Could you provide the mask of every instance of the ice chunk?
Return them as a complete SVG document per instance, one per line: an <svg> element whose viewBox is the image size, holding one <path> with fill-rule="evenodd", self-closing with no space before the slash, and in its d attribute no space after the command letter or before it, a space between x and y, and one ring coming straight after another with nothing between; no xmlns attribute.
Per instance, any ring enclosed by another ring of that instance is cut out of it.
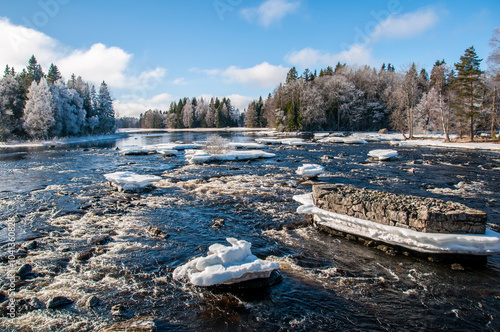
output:
<svg viewBox="0 0 500 332"><path fill-rule="evenodd" d="M271 274L273 270L279 269L279 264L274 262L267 261L259 259L250 252L251 243L244 240L238 240L234 238L228 238L226 239L232 246L225 246L221 244L214 244L210 246L207 256L194 259L184 265L177 267L173 273L174 280L187 280L192 284L198 286L210 286L224 284L230 284L260 278L268 278Z"/></svg>
<svg viewBox="0 0 500 332"><path fill-rule="evenodd" d="M376 149L378 150L373 150L369 151L368 156L382 161L383 160L388 160L397 156L398 156L398 152L396 150L386 149Z"/></svg>
<svg viewBox="0 0 500 332"><path fill-rule="evenodd" d="M105 174L103 175L107 180L111 182L120 190L133 190L145 188L149 186L154 182L160 181L162 178L158 176L148 175L141 175L131 172L127 171L118 172Z"/></svg>
<svg viewBox="0 0 500 332"><path fill-rule="evenodd" d="M296 172L297 174L302 175L309 177L315 177L319 175L324 173L324 167L320 165L314 164L304 164L304 165L298 168Z"/></svg>

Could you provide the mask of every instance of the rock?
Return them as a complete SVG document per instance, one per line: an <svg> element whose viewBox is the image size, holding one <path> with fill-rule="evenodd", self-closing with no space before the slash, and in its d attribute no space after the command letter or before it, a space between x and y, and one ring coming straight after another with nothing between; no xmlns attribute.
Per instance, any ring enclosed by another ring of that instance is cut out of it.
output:
<svg viewBox="0 0 500 332"><path fill-rule="evenodd" d="M155 237L162 238L164 239L170 236L168 233L156 227L151 226L147 226L149 227L146 227L146 231L150 236Z"/></svg>
<svg viewBox="0 0 500 332"><path fill-rule="evenodd" d="M90 248L80 253L78 253L75 255L75 259L81 261L85 261L91 258L95 252L95 250L94 248Z"/></svg>
<svg viewBox="0 0 500 332"><path fill-rule="evenodd" d="M98 235L93 237L87 242L91 245L104 245L107 243L112 241L113 239L108 235Z"/></svg>
<svg viewBox="0 0 500 332"><path fill-rule="evenodd" d="M122 304L118 304L111 307L111 314L114 316L124 316L126 313L126 309Z"/></svg>
<svg viewBox="0 0 500 332"><path fill-rule="evenodd" d="M337 213L344 214L358 218L373 221L381 224L411 229L420 232L458 234L484 234L486 229L487 215L483 211L472 209L464 205L452 201L447 202L434 198L428 198L405 195L399 195L386 192L340 184L318 184L313 186L313 196L314 202L319 208Z"/></svg>
<svg viewBox="0 0 500 332"><path fill-rule="evenodd" d="M89 297L85 303L85 306L88 307L93 307L97 306L100 302L101 301L97 296L93 295Z"/></svg>
<svg viewBox="0 0 500 332"><path fill-rule="evenodd" d="M213 223L210 227L212 228L219 229L225 225L225 223L224 219L220 218L217 218L212 220Z"/></svg>
<svg viewBox="0 0 500 332"><path fill-rule="evenodd" d="M16 310L20 313L25 313L37 310L45 309L45 305L42 301L37 298L27 298L25 299L21 299L16 301Z"/></svg>
<svg viewBox="0 0 500 332"><path fill-rule="evenodd" d="M384 128L382 129L381 129L377 132L380 134L387 134L389 133L388 129Z"/></svg>
<svg viewBox="0 0 500 332"><path fill-rule="evenodd" d="M47 302L47 307L48 309L52 308L53 309L57 308L73 303L73 300L69 298L62 296L56 296L52 298Z"/></svg>
<svg viewBox="0 0 500 332"><path fill-rule="evenodd" d="M32 273L32 266L29 264L25 264L21 267L20 267L16 273L16 275L18 275L23 281L26 277L26 276Z"/></svg>
<svg viewBox="0 0 500 332"><path fill-rule="evenodd" d="M463 271L465 270L463 266L462 265L458 263L455 263L451 265L451 269L455 271Z"/></svg>
<svg viewBox="0 0 500 332"><path fill-rule="evenodd" d="M153 317L147 316L141 316L132 319L121 322L116 323L100 330L100 332L121 332L125 331L130 332L153 332L157 330L157 327Z"/></svg>
<svg viewBox="0 0 500 332"><path fill-rule="evenodd" d="M25 243L21 246L22 249L27 250L32 250L36 248L37 248L38 245L37 241L33 240Z"/></svg>
<svg viewBox="0 0 500 332"><path fill-rule="evenodd" d="M8 298L8 296L5 292L1 291L0 292L0 303L6 301Z"/></svg>

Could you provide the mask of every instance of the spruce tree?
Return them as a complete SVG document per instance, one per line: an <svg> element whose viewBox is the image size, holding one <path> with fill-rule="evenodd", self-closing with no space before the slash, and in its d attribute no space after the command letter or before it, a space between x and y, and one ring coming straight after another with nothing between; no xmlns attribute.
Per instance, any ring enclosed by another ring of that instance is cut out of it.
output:
<svg viewBox="0 0 500 332"><path fill-rule="evenodd" d="M47 75L47 83L49 84L53 84L57 81L62 78L62 76L57 66L51 64Z"/></svg>
<svg viewBox="0 0 500 332"><path fill-rule="evenodd" d="M39 84L34 80L29 89L27 96L28 97L24 111L24 125L25 129L30 136L36 139L47 138L49 133L49 131L55 122L54 115L54 108L51 91L47 83L46 79L42 77Z"/></svg>
<svg viewBox="0 0 500 332"><path fill-rule="evenodd" d="M97 114L99 118L99 133L110 133L114 132L115 128L115 117L113 105L111 97L106 83L103 81L100 86L99 91L97 97L97 103L96 108Z"/></svg>
<svg viewBox="0 0 500 332"><path fill-rule="evenodd" d="M479 59L473 46L469 47L471 48L466 49L464 55L460 57L460 62L454 64L457 71L457 75L454 80L453 86L456 92L456 96L454 100L454 104L457 116L466 122L469 121L469 130L470 140L473 141L474 137L474 120L479 114L480 104L482 100L484 84L482 78L483 72L480 68L481 59Z"/></svg>

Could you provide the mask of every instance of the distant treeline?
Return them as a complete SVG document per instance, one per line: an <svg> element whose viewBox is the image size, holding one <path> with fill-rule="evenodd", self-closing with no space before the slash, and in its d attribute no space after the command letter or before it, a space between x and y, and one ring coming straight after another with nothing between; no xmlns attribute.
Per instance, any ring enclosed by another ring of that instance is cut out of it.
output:
<svg viewBox="0 0 500 332"><path fill-rule="evenodd" d="M339 62L335 68L329 67L320 70L319 74L306 69L300 76L294 66L288 73L285 84L280 84L264 101L262 97L249 104L244 121L247 127L272 127L281 131L324 130L363 131L385 128L400 131L411 137L418 132L442 132L447 135L452 131L458 132L462 135L468 134L472 139L477 131L491 130L493 134L497 124L498 95L494 84L499 82L499 74L487 76L479 67L482 59L478 59L474 47L469 47L452 69L444 60L435 63L430 74L424 69L419 70L414 63L402 72L397 72L392 64L384 65L378 70L367 66L361 67L351 67Z"/></svg>
<svg viewBox="0 0 500 332"><path fill-rule="evenodd" d="M115 128L115 117L112 100L106 84L103 80L97 92L94 85L83 81L81 77L77 77L73 74L66 84L62 80L62 76L56 65L51 65L46 75L33 55L28 62L28 66L18 73L7 64L3 77L0 82L0 140L17 138L26 139L41 139L92 134L104 134L114 132Z"/></svg>
<svg viewBox="0 0 500 332"><path fill-rule="evenodd" d="M239 115L239 112L233 107L229 98L222 98L221 101L218 97L212 98L209 103L202 98L184 98L176 102L171 103L168 111L154 110L149 110L140 115L139 122L141 128L169 128L173 129L192 128L215 128L236 127L244 125L243 117ZM125 120L124 124L137 126L133 120L129 118Z"/></svg>

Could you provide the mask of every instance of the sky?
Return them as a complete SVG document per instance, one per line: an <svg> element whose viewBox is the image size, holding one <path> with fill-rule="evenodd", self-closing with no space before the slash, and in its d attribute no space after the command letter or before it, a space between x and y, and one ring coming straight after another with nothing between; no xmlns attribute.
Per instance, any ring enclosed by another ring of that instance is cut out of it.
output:
<svg viewBox="0 0 500 332"><path fill-rule="evenodd" d="M2 0L0 4L0 66L9 65L19 72L26 66L31 55L35 56L46 73L51 63L57 65L66 80L73 73L96 86L104 80L110 88L117 116L138 116L149 109L168 110L170 103L184 97L229 97L234 106L242 110L253 100L261 96L266 97L285 77L290 68L295 66L300 74L307 68L317 71L340 62L355 66L371 66L378 69L384 63L390 63L403 72L413 62L430 72L435 61L445 59L448 66L458 62L466 49L473 45L482 60L481 69L488 70L487 59L491 50L489 43L495 29L500 27L500 0L455 1L397 0L320 1L306 0L202 0L168 1L143 0L139 1L67 0Z"/></svg>

